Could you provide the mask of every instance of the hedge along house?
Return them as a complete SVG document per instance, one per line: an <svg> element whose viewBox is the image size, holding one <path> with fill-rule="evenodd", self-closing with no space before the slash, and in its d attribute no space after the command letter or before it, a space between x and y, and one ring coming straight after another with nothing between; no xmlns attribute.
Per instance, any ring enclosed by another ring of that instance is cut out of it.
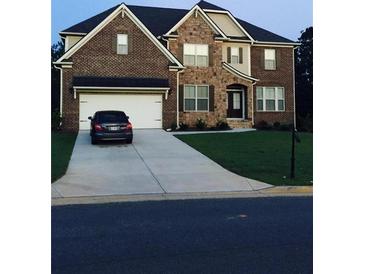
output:
<svg viewBox="0 0 365 274"><path fill-rule="evenodd" d="M69 28L59 33L65 42L65 54L53 64L60 69L61 76L60 107L63 118L63 128L75 131L89 128L88 117L98 110L122 110L126 112L135 128L167 128L182 122L192 126L198 118L205 119L210 126L221 120L227 121L232 127L252 127L258 121L289 123L294 121L294 90L293 49L299 44L236 18L229 11L201 0L190 10L134 6L122 4L116 6Z"/></svg>

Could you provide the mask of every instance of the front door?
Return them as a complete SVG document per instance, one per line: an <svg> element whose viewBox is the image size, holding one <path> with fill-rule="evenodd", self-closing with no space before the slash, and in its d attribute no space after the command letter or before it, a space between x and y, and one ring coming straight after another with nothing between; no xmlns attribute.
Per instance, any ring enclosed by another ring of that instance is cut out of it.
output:
<svg viewBox="0 0 365 274"><path fill-rule="evenodd" d="M242 91L228 91L228 102L227 117L230 118L242 118L243 113L243 109L242 108L243 104Z"/></svg>

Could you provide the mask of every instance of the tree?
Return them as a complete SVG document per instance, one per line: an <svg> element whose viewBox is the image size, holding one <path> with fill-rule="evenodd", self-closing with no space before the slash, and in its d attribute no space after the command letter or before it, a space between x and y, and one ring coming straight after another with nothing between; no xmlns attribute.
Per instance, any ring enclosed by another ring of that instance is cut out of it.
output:
<svg viewBox="0 0 365 274"><path fill-rule="evenodd" d="M51 46L51 106L51 110L54 111L59 108L60 98L60 71L54 68L53 64L52 63L53 62L57 60L63 55L64 51L64 43L60 41Z"/></svg>
<svg viewBox="0 0 365 274"><path fill-rule="evenodd" d="M307 30L301 32L301 37L297 40L302 44L295 50L295 66L296 88L296 108L299 126L302 126L303 122L307 124L309 123L312 124L313 110L313 27L309 27L305 29Z"/></svg>

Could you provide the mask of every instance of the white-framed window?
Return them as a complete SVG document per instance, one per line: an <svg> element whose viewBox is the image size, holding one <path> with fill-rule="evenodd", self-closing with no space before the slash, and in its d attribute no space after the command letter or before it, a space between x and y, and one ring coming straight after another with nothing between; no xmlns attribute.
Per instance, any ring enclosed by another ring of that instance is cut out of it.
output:
<svg viewBox="0 0 365 274"><path fill-rule="evenodd" d="M268 70L276 70L276 53L275 49L266 49L264 50L265 60L265 69Z"/></svg>
<svg viewBox="0 0 365 274"><path fill-rule="evenodd" d="M208 45L202 44L189 44L185 43L184 46L183 50L184 54L184 65L190 66L194 66L207 67L208 65L208 54L209 50Z"/></svg>
<svg viewBox="0 0 365 274"><path fill-rule="evenodd" d="M117 54L121 54L124 55L128 54L128 35L126 34L118 34L117 37Z"/></svg>
<svg viewBox="0 0 365 274"><path fill-rule="evenodd" d="M238 47L232 47L231 50L231 64L238 64L239 62L239 51Z"/></svg>
<svg viewBox="0 0 365 274"><path fill-rule="evenodd" d="M256 107L257 111L285 111L285 97L284 88L282 87L256 87Z"/></svg>
<svg viewBox="0 0 365 274"><path fill-rule="evenodd" d="M193 112L196 111L200 111L204 112L209 111L209 87L206 85L184 85L184 111L189 111Z"/></svg>

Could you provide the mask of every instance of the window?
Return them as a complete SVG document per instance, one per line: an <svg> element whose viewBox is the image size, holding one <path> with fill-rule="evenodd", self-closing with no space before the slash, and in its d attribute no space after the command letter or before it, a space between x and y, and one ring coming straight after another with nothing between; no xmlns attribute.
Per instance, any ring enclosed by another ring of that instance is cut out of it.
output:
<svg viewBox="0 0 365 274"><path fill-rule="evenodd" d="M208 86L194 85L185 85L184 88L184 111L208 111L209 109L209 91Z"/></svg>
<svg viewBox="0 0 365 274"><path fill-rule="evenodd" d="M268 70L275 70L276 68L276 53L275 49L265 49L264 56L265 54L265 69Z"/></svg>
<svg viewBox="0 0 365 274"><path fill-rule="evenodd" d="M126 34L118 34L117 37L117 54L121 54L124 55L128 54L128 35Z"/></svg>
<svg viewBox="0 0 365 274"><path fill-rule="evenodd" d="M232 47L231 50L231 64L238 64L239 62L239 49L236 47Z"/></svg>
<svg viewBox="0 0 365 274"><path fill-rule="evenodd" d="M208 45L188 44L184 44L184 65L191 66L196 66L207 67L208 65Z"/></svg>
<svg viewBox="0 0 365 274"><path fill-rule="evenodd" d="M241 107L241 98L240 93L235 93L237 92L233 93L233 109L240 109Z"/></svg>
<svg viewBox="0 0 365 274"><path fill-rule="evenodd" d="M256 87L256 107L257 111L284 111L285 109L285 99L284 88L282 87Z"/></svg>

